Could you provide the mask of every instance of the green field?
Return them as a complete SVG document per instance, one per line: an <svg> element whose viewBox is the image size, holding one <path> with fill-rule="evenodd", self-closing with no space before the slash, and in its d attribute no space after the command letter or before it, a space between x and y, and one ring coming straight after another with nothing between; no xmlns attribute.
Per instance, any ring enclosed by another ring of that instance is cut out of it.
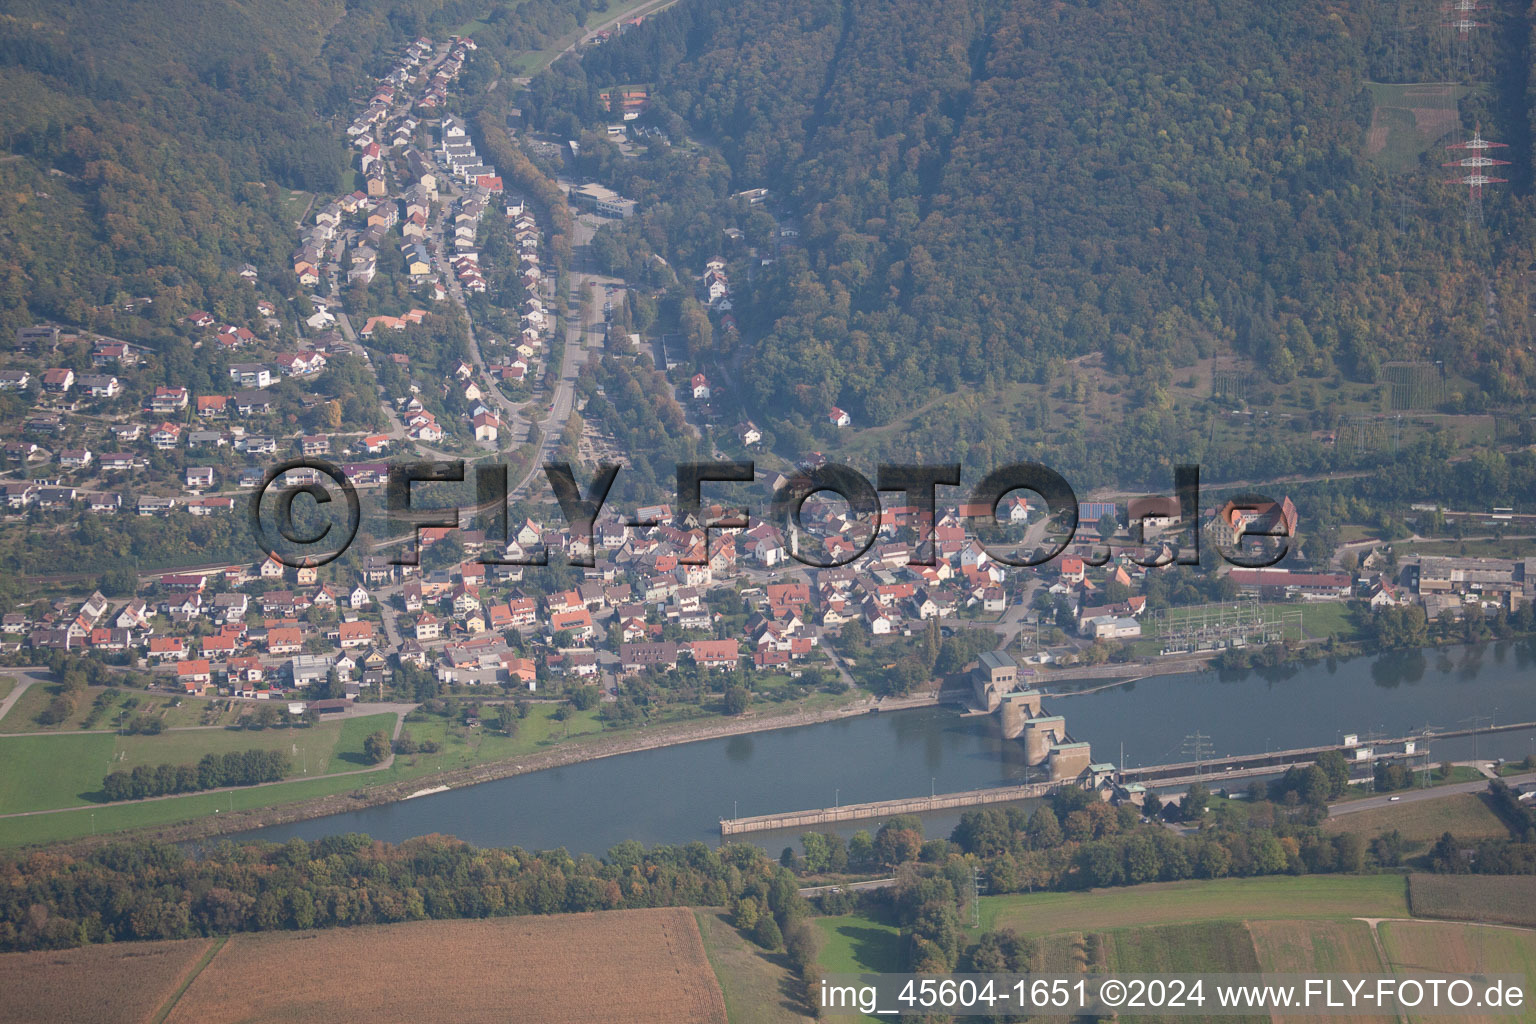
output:
<svg viewBox="0 0 1536 1024"><path fill-rule="evenodd" d="M814 923L824 932L824 945L818 961L828 973L887 973L902 970L902 964L899 929L894 925L879 921L862 914L850 914L835 917L817 918Z"/></svg>
<svg viewBox="0 0 1536 1024"><path fill-rule="evenodd" d="M1282 625L1287 639L1320 638L1335 635L1344 640L1352 639L1357 631L1355 617L1346 603L1333 601L1311 602L1262 602L1260 606L1265 614L1277 616L1281 613L1300 613L1301 627L1299 633L1292 623L1287 622ZM1199 622L1203 608L1209 608L1213 622L1224 612L1231 620L1233 605L1220 606L1177 606L1161 610L1157 620L1167 628L1175 628L1186 624Z"/></svg>
<svg viewBox="0 0 1536 1024"><path fill-rule="evenodd" d="M1497 837L1508 838L1508 829L1489 808L1480 794L1458 793L1435 799L1400 803L1329 818L1323 826L1328 832L1346 832L1370 838L1396 828L1410 842L1431 843L1447 831L1462 839Z"/></svg>
<svg viewBox="0 0 1536 1024"><path fill-rule="evenodd" d="M1100 931L1154 925L1253 920L1344 919L1360 916L1408 917L1405 880L1401 877L1326 875L1297 877L1271 877L1159 883L1078 893L1045 893L982 897L981 916L983 930L1010 928L1022 935L1048 935L1064 932Z"/></svg>
<svg viewBox="0 0 1536 1024"><path fill-rule="evenodd" d="M566 740L603 733L603 725L597 718L597 710L576 711L563 723L554 720L555 705L539 704L530 707L528 717L519 720L516 736L508 737L495 728L495 716L490 710L482 710L482 726L466 729L457 716L452 719L435 716L421 715L408 719L403 728L418 742L433 741L443 747L439 753L411 755L406 760L433 767L456 768L480 762L524 755L553 746Z"/></svg>
<svg viewBox="0 0 1536 1024"><path fill-rule="evenodd" d="M1404 546L1416 554L1469 557L1520 558L1529 556L1536 548L1536 542L1524 538L1511 536L1500 539L1470 540L1462 541L1453 539L1417 542ZM1485 535L1479 527L1474 535Z"/></svg>
<svg viewBox="0 0 1536 1024"><path fill-rule="evenodd" d="M74 709L66 719L54 725L41 725L36 718L60 690L56 685L33 684L0 722L0 733L54 733L91 729L109 732L117 729L120 720L126 721L141 716L157 719L166 728L206 725L231 725L246 713L254 713L255 709L249 702L236 702L225 699L209 700L171 695L153 694L135 690L86 687L80 691Z"/></svg>
<svg viewBox="0 0 1536 1024"><path fill-rule="evenodd" d="M1470 923L1408 920L1405 879L1400 876L1317 876L1156 884L1123 889L982 898L983 928L1007 928L1039 938L1034 967L1036 971L1071 974L1099 970L1120 974L1259 973L1374 975L1388 971L1418 977L1479 973L1536 976L1536 929ZM1489 916L1505 905L1519 909L1533 900L1532 879L1473 876L1414 876L1428 891L1414 903L1433 904L1442 914ZM1381 1016L1334 1016L1342 1024L1368 1024ZM1276 1014L1274 1024L1311 1019ZM870 970L852 953L842 961ZM1459 1020L1510 1020L1514 1017L1463 1017ZM1370 923L1359 918L1383 918L1374 934Z"/></svg>
<svg viewBox="0 0 1536 1024"><path fill-rule="evenodd" d="M818 961L825 973L835 974L892 973L904 970L901 936L898 927L874 919L862 914L855 914L815 919L814 923L823 932L824 944ZM857 1014L840 1016L839 1020L862 1021L877 1021L882 1018Z"/></svg>
<svg viewBox="0 0 1536 1024"><path fill-rule="evenodd" d="M374 781L397 781L401 776L391 768L367 775L345 776L287 782L277 785L97 807L84 806L57 813L0 819L0 848L60 841L98 833L167 825L210 815L224 811L271 807L357 790Z"/></svg>
<svg viewBox="0 0 1536 1024"><path fill-rule="evenodd" d="M1461 85L1367 83L1373 101L1372 118L1365 142L1365 154L1390 173L1403 173L1417 169L1421 155L1460 122L1457 103L1471 91Z"/></svg>
<svg viewBox="0 0 1536 1024"><path fill-rule="evenodd" d="M233 795L236 807L275 806L535 752L570 739L595 737L603 731L594 711L574 713L566 723L554 722L552 705L535 705L520 723L516 738L508 738L487 725L470 729L439 716L408 723L407 728L417 741L434 740L442 748L437 753L400 756L390 768L358 776L305 780L302 776L353 771L368 767L361 753L366 736L375 731L393 732L394 715L367 716L295 730L241 731L220 729L166 732L156 736L118 736L108 731L86 735L47 735L0 738L0 814L60 808L90 809L93 805L83 794L98 792L102 777L115 768L131 769L136 764L191 763L206 753L256 748L285 750L292 759L295 779L278 786L266 786ZM213 794L184 796L129 805L95 808L95 831L162 825L199 817L230 806L231 797ZM87 813L70 812L0 820L0 847L66 839L90 834L94 825Z"/></svg>
<svg viewBox="0 0 1536 1024"><path fill-rule="evenodd" d="M1331 601L1317 601L1298 604L1302 612L1303 628L1308 637L1325 638L1332 635L1344 640L1354 640L1358 632L1357 617L1345 602Z"/></svg>
<svg viewBox="0 0 1536 1024"><path fill-rule="evenodd" d="M367 766L362 754L363 741L371 731L392 730L394 715L376 715L296 729L253 731L214 729L168 732L155 736L119 736L112 733L11 737L0 739L0 814L68 807L90 807L94 802L87 795L96 793L107 772L143 765L196 763L203 755L251 749L281 750L292 757L294 775L349 771ZM12 827L25 818L0 821L0 844L9 840ZM154 802L157 807L179 807L185 798ZM101 808L99 816L122 808Z"/></svg>
<svg viewBox="0 0 1536 1024"><path fill-rule="evenodd" d="M98 790L112 763L116 737L108 733L96 735L17 737L0 739L0 814L85 804L82 794ZM8 832L9 823L0 819L0 839Z"/></svg>
<svg viewBox="0 0 1536 1024"><path fill-rule="evenodd" d="M298 223L308 208L313 198L312 194L304 191L283 189L280 193L280 200L284 213L288 219Z"/></svg>
<svg viewBox="0 0 1536 1024"><path fill-rule="evenodd" d="M370 731L393 728L393 715L375 715L343 722L323 723L299 729L250 730L204 729L166 732L156 736L116 736L117 744L109 770L128 770L138 765L181 764L194 763L209 752L220 754L249 749L276 750L291 756L294 774L322 774L367 766L361 757L362 739ZM338 743L345 728L356 732L359 723L372 723L349 750Z"/></svg>
<svg viewBox="0 0 1536 1024"><path fill-rule="evenodd" d="M695 913L706 954L722 991L730 1024L785 1024L808 1019L795 1003L791 994L796 981L781 955L769 954L744 937L729 922L727 915L711 908L699 908Z"/></svg>
<svg viewBox="0 0 1536 1024"><path fill-rule="evenodd" d="M1239 922L1214 921L1197 924L1157 926L1113 931L1103 935L1104 961L1109 972L1124 974L1221 973L1257 973L1261 967L1246 925ZM1206 1019L1197 1015L1163 1018L1153 1017L1142 1019L1195 1020ZM1220 1018L1226 1020L1235 1019L1265 1021L1264 1017Z"/></svg>

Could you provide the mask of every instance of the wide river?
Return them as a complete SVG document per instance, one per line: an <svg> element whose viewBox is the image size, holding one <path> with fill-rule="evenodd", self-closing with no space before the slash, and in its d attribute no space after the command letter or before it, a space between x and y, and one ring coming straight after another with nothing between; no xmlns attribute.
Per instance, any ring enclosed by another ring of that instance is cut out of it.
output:
<svg viewBox="0 0 1536 1024"><path fill-rule="evenodd" d="M390 842L438 831L481 845L601 853L626 837L654 843L719 842L719 818L1003 785L1023 780L1022 746L1002 738L995 718L930 707L700 742L586 762L387 805L247 833L270 841L360 831ZM1338 742L1344 733L1398 737L1429 727L1454 730L1482 722L1536 722L1536 650L1524 642L1393 654L1235 674L1211 672L1161 676L1094 693L1049 698L1047 712L1064 715L1073 738L1092 742L1095 759L1134 766L1183 760L1190 735L1203 734L1208 752L1241 754ZM1536 730L1436 741L1431 751L1435 761L1498 756L1518 759L1536 751ZM928 835L947 835L958 814L926 816ZM795 840L792 834L760 833L751 838L774 852Z"/></svg>

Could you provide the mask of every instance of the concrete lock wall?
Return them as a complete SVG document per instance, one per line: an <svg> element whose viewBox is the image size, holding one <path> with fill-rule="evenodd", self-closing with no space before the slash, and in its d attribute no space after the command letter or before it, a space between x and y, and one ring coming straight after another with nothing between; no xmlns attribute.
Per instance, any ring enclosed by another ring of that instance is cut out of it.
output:
<svg viewBox="0 0 1536 1024"><path fill-rule="evenodd" d="M1033 690L1015 691L1003 697L1001 705L1001 726L1004 737L1008 739L1016 739L1023 733L1026 721L1040 716L1042 710L1041 693Z"/></svg>
<svg viewBox="0 0 1536 1024"><path fill-rule="evenodd" d="M1066 738L1065 722L1062 716L1045 716L1031 719L1023 723L1023 730L1026 764L1033 766L1045 763L1053 746Z"/></svg>
<svg viewBox="0 0 1536 1024"><path fill-rule="evenodd" d="M1091 749L1088 743L1056 745L1050 749L1048 761L1051 780L1057 782L1076 778L1085 772L1091 763Z"/></svg>
<svg viewBox="0 0 1536 1024"><path fill-rule="evenodd" d="M982 708L989 713L996 711L1000 701L1000 691L983 675L973 672L972 677L972 682L976 703Z"/></svg>
<svg viewBox="0 0 1536 1024"><path fill-rule="evenodd" d="M727 836L763 830L803 829L836 822L885 819L897 814L926 813L990 804L1040 798L1049 794L1056 785L1050 782L1040 782L1016 786L998 787L952 794L845 805L834 807L720 820L721 835Z"/></svg>

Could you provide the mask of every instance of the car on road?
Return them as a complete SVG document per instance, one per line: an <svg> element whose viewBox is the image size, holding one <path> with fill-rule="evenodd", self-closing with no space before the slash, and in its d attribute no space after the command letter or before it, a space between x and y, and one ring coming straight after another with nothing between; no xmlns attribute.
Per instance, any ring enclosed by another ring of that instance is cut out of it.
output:
<svg viewBox="0 0 1536 1024"><path fill-rule="evenodd" d="M1389 796L1389 802L1398 802L1402 799L1401 796Z"/></svg>

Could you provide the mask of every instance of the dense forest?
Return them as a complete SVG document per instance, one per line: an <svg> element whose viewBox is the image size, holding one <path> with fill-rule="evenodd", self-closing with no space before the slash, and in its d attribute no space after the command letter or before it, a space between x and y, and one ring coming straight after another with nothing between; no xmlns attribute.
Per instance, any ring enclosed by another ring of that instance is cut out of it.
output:
<svg viewBox="0 0 1536 1024"><path fill-rule="evenodd" d="M577 60L560 61L532 83L523 110L536 126L568 134L610 119L595 94L623 82L652 85L652 122L698 141L705 155L656 145L629 161L587 133L577 172L610 181L642 202L640 215L600 236L598 254L612 267L664 286L651 251L692 269L726 246L720 230L735 225L759 256L775 256L735 298L743 349L715 331L713 355L744 363L745 400L787 441L809 448L828 406L848 408L859 426L901 422L887 449L928 443L983 466L1064 425L1034 416L1003 424L963 407L968 395L1016 382L1050 388L1064 379L1070 361L1094 352L1133 400L1134 421L1108 432L1109 451L1078 434L1052 454L1053 464L1145 479L1175 451L1218 461L1203 415L1169 402L1169 381L1205 356L1236 355L1278 384L1302 378L1375 382L1391 360L1442 360L1475 380L1481 401L1521 401L1534 378L1523 315L1488 321L1485 288L1507 309L1526 304L1518 276L1532 255L1524 181L1487 204L1487 233L1465 226L1460 194L1441 185L1443 150L1430 145L1411 172L1393 173L1367 154L1374 78L1438 82L1460 74L1439 37L1394 46L1398 5L1252 2L1140 5L1121 0L1040 5L804 0L698 0L675 7ZM1492 81L1447 115L1514 141L1516 163L1528 162L1530 133L1517 66L1527 47L1485 47L1472 73ZM1331 455L1305 437L1275 437L1244 453L1285 473L1335 468ZM767 186L774 216L731 195ZM1501 25L1523 40L1522 12L1499 12ZM1430 5L1409 3L1408 20L1441 20Z"/></svg>
<svg viewBox="0 0 1536 1024"><path fill-rule="evenodd" d="M82 856L40 853L0 864L0 949L55 948L93 942L445 918L479 917L660 906L721 905L749 897L788 924L807 910L793 876L755 847L740 845L713 850L702 843L646 849L634 841L619 843L602 859L559 850L477 849L451 838L431 835L393 846L354 834L275 845L220 845L197 857L175 846L143 843L115 844Z"/></svg>

